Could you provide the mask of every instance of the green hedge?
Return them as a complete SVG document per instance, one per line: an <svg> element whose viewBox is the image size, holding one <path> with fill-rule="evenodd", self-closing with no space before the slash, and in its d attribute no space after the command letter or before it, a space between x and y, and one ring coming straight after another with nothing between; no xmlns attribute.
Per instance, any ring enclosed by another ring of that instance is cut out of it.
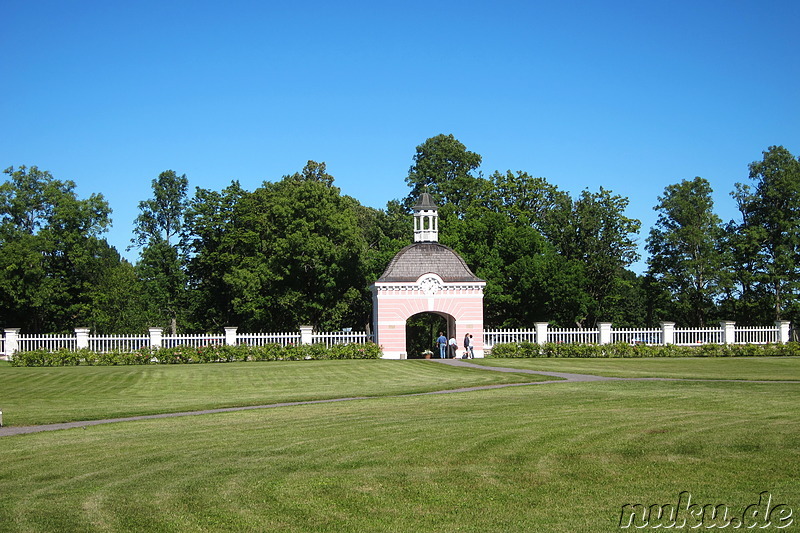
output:
<svg viewBox="0 0 800 533"><path fill-rule="evenodd" d="M145 348L132 352L95 353L87 349L79 350L70 350L64 349L53 352L39 350L15 353L11 361L12 366L48 366L178 364L256 361L347 359L378 359L382 354L380 347L373 343L335 345L329 348L321 344L283 346L275 343L263 346L251 346L243 344L235 346L221 345L210 345L197 348L189 346L179 346L171 348Z"/></svg>
<svg viewBox="0 0 800 533"><path fill-rule="evenodd" d="M604 345L586 344L561 344L549 343L542 345L527 342L496 344L488 357L501 358L622 358L651 357L726 357L749 356L800 356L800 343L756 345L729 345L707 344L697 346L655 345L633 345L626 343L617 343Z"/></svg>

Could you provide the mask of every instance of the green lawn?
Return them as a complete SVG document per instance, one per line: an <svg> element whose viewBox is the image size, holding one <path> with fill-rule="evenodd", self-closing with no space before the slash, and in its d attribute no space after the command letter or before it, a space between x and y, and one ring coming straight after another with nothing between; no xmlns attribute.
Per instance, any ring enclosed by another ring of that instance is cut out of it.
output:
<svg viewBox="0 0 800 533"><path fill-rule="evenodd" d="M120 417L138 415L343 397L403 394L502 383L515 383L551 379L533 375L508 374L450 367L431 361L346 360L180 365L44 367L39 368L2 366L0 370L0 403L5 425L27 425Z"/></svg>
<svg viewBox="0 0 800 533"><path fill-rule="evenodd" d="M650 377L700 379L772 380L800 380L800 357L744 357L728 358L724 357L686 358L614 358L610 359L596 358L587 359L545 358L474 359L469 361L480 365L495 366L538 371L549 371L590 374L614 377Z"/></svg>
<svg viewBox="0 0 800 533"><path fill-rule="evenodd" d="M798 385L717 382L597 382L552 384L445 395L395 397L116 424L3 438L0 471L0 529L11 532L132 531L180 532L239 531L332 532L392 531L397 532L591 532L616 531L624 503L658 504L675 503L680 492L689 491L695 503L726 504L738 514L764 490L794 510L794 523L788 530L797 530L800 495L800 420ZM152 402L158 405L169 392L153 390Z"/></svg>

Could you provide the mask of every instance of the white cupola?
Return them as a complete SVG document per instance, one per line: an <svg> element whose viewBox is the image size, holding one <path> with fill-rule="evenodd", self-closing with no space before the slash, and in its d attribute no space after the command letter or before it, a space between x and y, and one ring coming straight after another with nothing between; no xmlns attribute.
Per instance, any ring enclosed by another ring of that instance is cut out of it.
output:
<svg viewBox="0 0 800 533"><path fill-rule="evenodd" d="M435 205L430 194L426 192L421 194L416 205L413 207L414 213L414 242L438 242L438 206Z"/></svg>

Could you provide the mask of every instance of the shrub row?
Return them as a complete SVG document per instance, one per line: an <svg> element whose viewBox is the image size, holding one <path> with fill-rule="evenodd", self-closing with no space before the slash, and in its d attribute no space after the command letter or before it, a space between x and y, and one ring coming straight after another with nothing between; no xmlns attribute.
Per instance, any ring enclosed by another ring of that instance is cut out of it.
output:
<svg viewBox="0 0 800 533"><path fill-rule="evenodd" d="M169 348L143 348L133 352L123 352L97 353L87 349L77 350L62 349L54 352L39 350L15 353L11 361L13 366L26 366L127 365L162 364L181 364L255 361L361 359L376 359L381 357L382 353L379 346L373 343L363 344L343 344L327 347L321 344L309 345L287 345L271 344L263 346L253 346L242 344L234 346L222 345L212 345L200 347L180 346Z"/></svg>
<svg viewBox="0 0 800 533"><path fill-rule="evenodd" d="M800 356L800 343L753 345L729 345L705 344L696 346L652 345L620 343L602 345L586 344L561 344L549 343L542 345L527 342L496 344L488 357L501 358L622 358L653 357L726 357L749 356Z"/></svg>

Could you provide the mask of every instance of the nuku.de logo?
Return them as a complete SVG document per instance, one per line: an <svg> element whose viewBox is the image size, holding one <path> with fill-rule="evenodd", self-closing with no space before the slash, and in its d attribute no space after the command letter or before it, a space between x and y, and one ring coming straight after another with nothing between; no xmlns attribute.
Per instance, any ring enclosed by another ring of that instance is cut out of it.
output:
<svg viewBox="0 0 800 533"><path fill-rule="evenodd" d="M676 504L655 504L647 505L635 503L622 505L619 524L620 529L636 528L640 529L649 528L680 529L717 528L748 529L761 529L771 527L781 529L789 527L793 522L793 510L786 503L774 503L770 491L760 492L758 503L750 504L739 514L735 513L725 504L706 504L692 503L692 497L688 490L680 493Z"/></svg>

